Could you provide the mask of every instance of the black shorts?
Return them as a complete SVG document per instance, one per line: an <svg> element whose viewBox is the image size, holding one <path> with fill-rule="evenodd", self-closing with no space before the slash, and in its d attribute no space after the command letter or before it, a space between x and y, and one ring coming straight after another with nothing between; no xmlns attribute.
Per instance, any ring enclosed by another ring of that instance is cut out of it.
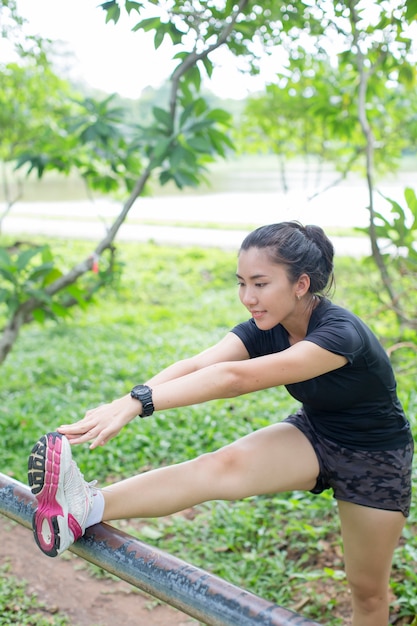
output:
<svg viewBox="0 0 417 626"><path fill-rule="evenodd" d="M319 462L320 472L315 486L310 492L317 494L332 487L336 499L350 502L360 505L375 508L402 512L405 517L409 516L412 488L411 484L413 451L414 447L412 442L399 449L379 451L375 450L357 450L349 449L319 435L305 414L302 410L297 413L288 417L284 421L295 426L305 435L312 445L315 451Z"/></svg>

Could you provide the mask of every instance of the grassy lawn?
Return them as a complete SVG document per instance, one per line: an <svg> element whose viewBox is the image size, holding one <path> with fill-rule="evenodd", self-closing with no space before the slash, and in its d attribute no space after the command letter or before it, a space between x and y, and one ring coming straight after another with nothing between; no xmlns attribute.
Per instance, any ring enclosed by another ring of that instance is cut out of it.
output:
<svg viewBox="0 0 417 626"><path fill-rule="evenodd" d="M0 395L0 433L2 440L2 472L26 483L26 456L39 435L81 417L86 409L114 399L170 363L209 346L248 315L238 301L235 280L236 254L212 249L161 247L153 245L119 244L119 259L124 267L120 283L84 311L78 310L64 322L25 327L14 349L2 367ZM343 623L336 597L346 593L339 525L334 502L329 492L319 496L295 492L229 503L219 502L199 506L191 514L127 525L127 529L144 540L274 602L301 612L309 618L333 626ZM146 420L136 420L105 447L93 452L79 446L74 454L86 478L108 482L161 465L182 461L205 451L212 450L258 428L282 419L297 406L283 389L272 389L249 396L159 413ZM379 282L371 267L358 260L338 259L336 268L337 286L333 300L363 316L390 349L398 340L398 329L392 316L382 308L378 298ZM393 612L411 623L417 612L415 563L417 559L417 508L415 503L402 543L396 553L392 585L394 595ZM416 434L417 426L416 357L405 349L392 352L398 378L400 395ZM87 243L56 241L63 265L69 266L92 250ZM0 581L0 605L8 590L7 583Z"/></svg>

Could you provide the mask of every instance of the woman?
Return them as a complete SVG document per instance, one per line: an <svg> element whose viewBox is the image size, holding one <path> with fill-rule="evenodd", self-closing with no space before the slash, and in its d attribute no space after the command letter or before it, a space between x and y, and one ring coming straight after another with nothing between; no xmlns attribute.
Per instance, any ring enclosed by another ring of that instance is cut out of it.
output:
<svg viewBox="0 0 417 626"><path fill-rule="evenodd" d="M41 550L50 557L62 553L94 523L124 518L165 516L209 500L233 500L250 496L294 490L309 490L316 494L331 487L338 504L344 547L346 573L352 592L353 626L385 626L389 619L388 592L392 558L410 508L413 443L409 425L396 394L396 384L387 354L367 326L352 313L331 303L324 295L333 278L333 246L321 228L288 221L259 228L247 236L239 250L237 274L240 300L251 314L251 319L235 327L219 343L193 357L175 363L118 400L88 411L83 419L40 438L29 458L29 483L39 503L33 518L34 536ZM145 417L157 411L246 394L284 384L291 395L302 403L297 413L282 421L252 433L219 450L179 464L137 475L100 490L85 482L71 456L71 444L90 442L91 449L104 445L138 415Z"/></svg>

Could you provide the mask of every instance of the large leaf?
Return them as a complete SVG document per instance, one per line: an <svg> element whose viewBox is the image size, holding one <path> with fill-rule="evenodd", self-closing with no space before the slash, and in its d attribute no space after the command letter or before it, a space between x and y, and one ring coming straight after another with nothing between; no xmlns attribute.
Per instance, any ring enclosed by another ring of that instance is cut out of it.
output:
<svg viewBox="0 0 417 626"><path fill-rule="evenodd" d="M169 132L172 127L172 118L168 111L159 107L154 106L152 109L153 114L156 120L166 127Z"/></svg>
<svg viewBox="0 0 417 626"><path fill-rule="evenodd" d="M5 248L1 247L0 248L0 267L5 267L9 268L10 267L12 262L9 254Z"/></svg>
<svg viewBox="0 0 417 626"><path fill-rule="evenodd" d="M417 20L417 0L406 0L406 19L410 22L412 21Z"/></svg>
<svg viewBox="0 0 417 626"><path fill-rule="evenodd" d="M29 266L32 260L35 256L39 255L42 248L36 247L34 248L29 248L21 252L18 256L16 262L17 271L21 271Z"/></svg>

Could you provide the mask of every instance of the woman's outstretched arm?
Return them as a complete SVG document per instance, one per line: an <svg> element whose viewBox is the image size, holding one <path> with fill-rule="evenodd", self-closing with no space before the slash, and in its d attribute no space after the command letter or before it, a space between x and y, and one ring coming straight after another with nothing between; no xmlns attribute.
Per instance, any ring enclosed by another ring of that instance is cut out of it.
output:
<svg viewBox="0 0 417 626"><path fill-rule="evenodd" d="M346 358L328 351L308 341L303 341L281 352L252 359L218 362L214 362L213 354L206 359L207 365L172 378L163 373L148 381L152 389L155 410L164 410L197 404L220 398L230 398L263 389L307 380L343 366L347 362ZM128 423L142 412L141 402L128 394L110 403L100 406L87 412L83 419L73 424L59 427L58 431L66 435L73 444L91 442L90 449L104 445L112 438ZM181 370L172 368L171 372L177 373ZM236 343L235 357L239 352ZM229 353L222 347L223 354Z"/></svg>

